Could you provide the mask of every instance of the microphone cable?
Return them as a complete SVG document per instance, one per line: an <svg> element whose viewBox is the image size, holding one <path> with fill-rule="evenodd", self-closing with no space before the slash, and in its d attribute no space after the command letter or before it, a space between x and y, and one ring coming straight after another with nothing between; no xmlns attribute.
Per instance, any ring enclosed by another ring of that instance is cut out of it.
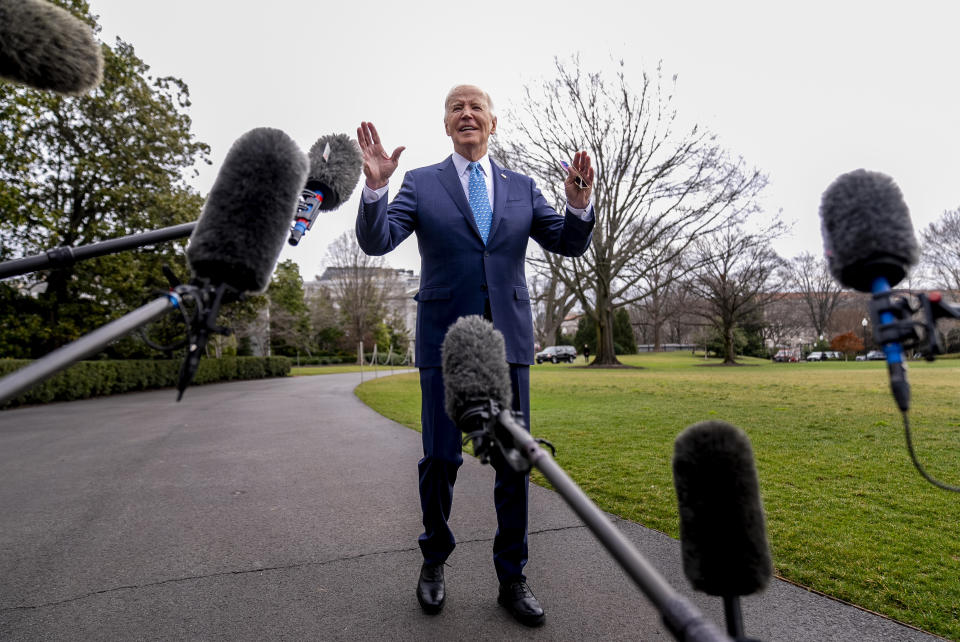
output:
<svg viewBox="0 0 960 642"><path fill-rule="evenodd" d="M874 339L882 346L892 343L898 343L906 350L918 350L927 361L934 361L936 355L945 351L937 332L936 319L948 317L960 318L960 309L944 301L938 292L929 294L906 289L898 289L874 294L870 304L870 314L874 324ZM896 399L903 419L905 439L909 455L915 468L926 481L943 490L960 493L960 487L945 483L930 475L920 461L914 446L907 407L901 405ZM913 318L918 312L921 316L921 321ZM911 299L917 299L918 305L911 304Z"/></svg>
<svg viewBox="0 0 960 642"><path fill-rule="evenodd" d="M960 486L955 486L942 482L929 474L919 460L914 449L908 415L908 411L903 411L902 414L904 426L906 443L910 457L914 466L924 479L933 485L944 490L951 492L960 493Z"/></svg>

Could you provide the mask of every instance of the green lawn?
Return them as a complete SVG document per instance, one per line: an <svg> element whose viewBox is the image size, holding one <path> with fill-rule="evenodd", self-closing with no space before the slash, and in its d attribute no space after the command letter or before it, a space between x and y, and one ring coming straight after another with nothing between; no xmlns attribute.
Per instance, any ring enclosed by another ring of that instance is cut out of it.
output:
<svg viewBox="0 0 960 642"><path fill-rule="evenodd" d="M353 364L343 364L339 365L305 366L295 366L291 368L291 376L307 376L329 374L358 373L362 370L360 366ZM364 366L363 371L365 374L382 376L391 374L391 367L378 365L375 369L373 366ZM403 366L393 366L393 372L409 369L409 367Z"/></svg>
<svg viewBox="0 0 960 642"><path fill-rule="evenodd" d="M904 442L902 421L891 396L884 362L773 363L745 358L742 366L724 367L684 353L625 356L634 369L588 369L579 364L531 366L532 432L557 446L557 461L601 508L678 538L679 526L671 468L673 440L686 425L717 418L742 427L754 446L776 573L783 578L950 638L960 639L960 496L931 486L912 468ZM913 391L911 420L917 452L928 471L952 485L960 485L960 361L946 360L911 363L909 375ZM419 388L416 373L368 381L357 389L358 396L377 411L412 428L419 428ZM533 480L547 485L536 473Z"/></svg>

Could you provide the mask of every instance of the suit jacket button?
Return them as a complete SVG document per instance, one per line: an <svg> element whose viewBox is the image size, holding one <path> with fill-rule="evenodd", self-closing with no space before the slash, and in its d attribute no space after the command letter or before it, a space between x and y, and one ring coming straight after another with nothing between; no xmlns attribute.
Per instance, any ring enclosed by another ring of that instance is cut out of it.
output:
<svg viewBox="0 0 960 642"><path fill-rule="evenodd" d="M487 251L485 251L484 254L485 257L489 257L490 255L491 254Z"/></svg>

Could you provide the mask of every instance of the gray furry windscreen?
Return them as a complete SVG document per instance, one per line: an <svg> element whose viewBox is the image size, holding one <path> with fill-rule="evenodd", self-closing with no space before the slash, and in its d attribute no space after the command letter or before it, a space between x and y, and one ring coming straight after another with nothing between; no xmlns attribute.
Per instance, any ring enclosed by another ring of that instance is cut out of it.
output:
<svg viewBox="0 0 960 642"><path fill-rule="evenodd" d="M501 408L509 408L512 396L508 365L506 359L503 335L488 321L476 314L459 319L450 326L442 345L442 361L445 395L445 408L449 417L454 421L469 402L481 399L492 399L500 404Z"/></svg>
<svg viewBox="0 0 960 642"><path fill-rule="evenodd" d="M712 595L748 595L766 587L772 572L772 562L767 541L765 521L751 445L745 433L740 429L721 421L707 421L690 426L679 435L675 442L673 469L679 508L683 569L694 588Z"/></svg>
<svg viewBox="0 0 960 642"><path fill-rule="evenodd" d="M333 210L348 199L358 183L362 169L362 157L358 144L346 134L335 134L321 137L314 143L309 152L310 167L308 181L308 187L315 183L323 193L323 201L320 210Z"/></svg>
<svg viewBox="0 0 960 642"><path fill-rule="evenodd" d="M266 288L290 227L307 174L308 164L306 156L291 138L278 129L257 128L241 136L230 149L212 188L187 249L187 257L195 276L226 283L244 292L259 292Z"/></svg>
<svg viewBox="0 0 960 642"><path fill-rule="evenodd" d="M831 273L842 285L866 292L871 291L872 279L882 275L893 285L902 280L909 268L917 263L919 252L908 207L899 188L892 178L881 173L860 169L838 177L823 194L820 210L821 224L825 253Z"/></svg>
<svg viewBox="0 0 960 642"><path fill-rule="evenodd" d="M41 89L68 95L79 95L97 86L102 79L103 63L101 47L95 38L91 27L64 9L48 2L36 0L0 0L0 77Z"/></svg>

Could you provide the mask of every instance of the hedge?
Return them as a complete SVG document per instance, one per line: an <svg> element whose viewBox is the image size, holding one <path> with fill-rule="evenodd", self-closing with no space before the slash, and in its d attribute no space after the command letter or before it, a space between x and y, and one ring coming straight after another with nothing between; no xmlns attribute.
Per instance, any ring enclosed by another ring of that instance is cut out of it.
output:
<svg viewBox="0 0 960 642"><path fill-rule="evenodd" d="M390 365L398 366L413 365L409 363L406 363L406 354L399 354L395 353L390 356L389 363L387 358L389 354L379 353L377 355L377 365L383 366ZM364 353L364 361L365 365L373 365L373 352ZM351 363L356 363L356 355L352 359Z"/></svg>
<svg viewBox="0 0 960 642"><path fill-rule="evenodd" d="M289 357L294 365L304 366L315 365L326 365L351 364L356 362L357 358L356 353L352 354L347 354L312 356L301 355L298 357Z"/></svg>
<svg viewBox="0 0 960 642"><path fill-rule="evenodd" d="M59 401L66 401L136 391L176 386L182 360L112 360L79 362L38 384L22 395L6 403L3 407ZM286 357L224 357L219 359L205 358L201 360L192 385L234 380L245 380L289 375L292 361ZM28 365L30 360L0 359L0 377Z"/></svg>

